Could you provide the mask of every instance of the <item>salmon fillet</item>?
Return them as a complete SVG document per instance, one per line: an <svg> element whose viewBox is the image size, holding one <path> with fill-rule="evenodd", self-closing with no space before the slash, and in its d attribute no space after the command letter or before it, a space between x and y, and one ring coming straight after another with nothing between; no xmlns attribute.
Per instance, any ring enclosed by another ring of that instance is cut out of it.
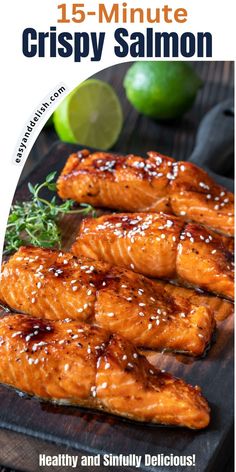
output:
<svg viewBox="0 0 236 472"><path fill-rule="evenodd" d="M49 319L63 319L67 317L95 324L108 330L113 333L119 333L138 346L159 350L169 350L178 351L197 356L202 355L210 342L215 325L214 314L205 304L199 305L194 305L185 297L181 297L179 293L174 296L169 292L163 289L163 285L123 268L113 267L106 263L82 257L76 258L72 254L38 248L23 247L3 265L0 284L0 300L16 311L20 311L39 318L45 317Z"/></svg>
<svg viewBox="0 0 236 472"><path fill-rule="evenodd" d="M96 207L102 207L134 212L141 211L173 213L187 221L196 221L227 235L233 235L234 227L234 199L233 194L214 182L207 173L192 163L186 162L177 162L173 159L155 152L147 152L148 159L133 155L124 156L101 152L90 154L88 150L84 150L70 155L57 183L58 193L62 199L72 199L80 203L89 203Z"/></svg>
<svg viewBox="0 0 236 472"><path fill-rule="evenodd" d="M151 277L171 279L175 279L192 286L206 290L230 299L234 299L234 260L231 246L233 238L227 238L207 229L203 226L193 223L185 223L180 218L164 214L138 213L118 214L105 215L98 218L88 218L83 220L76 241L72 247L74 255L83 255L95 259L100 259L110 263L120 265Z"/></svg>
<svg viewBox="0 0 236 472"><path fill-rule="evenodd" d="M199 387L193 387L178 379L153 367L145 358L137 352L133 345L118 335L110 335L105 330L76 321L49 321L31 318L24 315L15 314L6 316L0 320L0 382L41 398L45 400L67 404L79 405L102 410L138 421L184 426L195 429L201 429L208 425L210 412L207 402L203 397Z"/></svg>
<svg viewBox="0 0 236 472"><path fill-rule="evenodd" d="M192 304L197 306L201 305L205 306L209 309L214 313L214 317L217 322L221 322L234 314L234 303L216 296L211 295L175 285L171 283L164 282L158 281L159 285L163 284L163 289L168 293L175 297L176 296L180 296L189 300Z"/></svg>

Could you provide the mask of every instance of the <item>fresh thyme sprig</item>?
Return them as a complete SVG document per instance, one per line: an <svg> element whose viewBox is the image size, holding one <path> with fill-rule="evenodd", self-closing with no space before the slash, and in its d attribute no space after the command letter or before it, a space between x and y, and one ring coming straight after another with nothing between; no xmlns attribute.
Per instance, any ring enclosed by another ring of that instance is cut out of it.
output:
<svg viewBox="0 0 236 472"><path fill-rule="evenodd" d="M5 240L4 254L8 254L16 250L22 245L30 244L35 246L39 246L51 248L55 246L61 248L61 233L58 224L59 215L72 214L81 214L86 215L90 213L95 217L95 210L90 204L81 204L79 208L74 208L74 200L68 200L60 204L57 203L55 194L50 201L40 196L42 189L47 189L53 192L56 190L56 184L54 181L56 172L51 172L43 183L34 186L30 183L27 185L31 194L31 200L20 203L16 203L12 205L6 229Z"/></svg>

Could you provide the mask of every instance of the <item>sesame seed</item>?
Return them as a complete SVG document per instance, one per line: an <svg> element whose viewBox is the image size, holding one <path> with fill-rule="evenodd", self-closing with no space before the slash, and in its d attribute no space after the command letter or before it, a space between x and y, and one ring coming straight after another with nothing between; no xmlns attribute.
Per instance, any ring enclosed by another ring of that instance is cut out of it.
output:
<svg viewBox="0 0 236 472"><path fill-rule="evenodd" d="M107 314L108 317L113 317L114 315L114 313L112 312L108 313Z"/></svg>
<svg viewBox="0 0 236 472"><path fill-rule="evenodd" d="M69 364L65 364L64 367L64 371L68 371L69 367Z"/></svg>
<svg viewBox="0 0 236 472"><path fill-rule="evenodd" d="M16 333L12 334L12 338L13 338L23 333L21 331L17 331L19 332L14 332Z"/></svg>
<svg viewBox="0 0 236 472"><path fill-rule="evenodd" d="M148 330L152 329L152 323L149 323L148 326Z"/></svg>
<svg viewBox="0 0 236 472"><path fill-rule="evenodd" d="M186 212L184 211L180 211L180 215L183 216L187 215L186 214Z"/></svg>
<svg viewBox="0 0 236 472"><path fill-rule="evenodd" d="M207 190L209 190L209 186L203 182L199 182L199 186Z"/></svg>
<svg viewBox="0 0 236 472"><path fill-rule="evenodd" d="M105 370L109 369L110 367L110 363L106 363L105 366Z"/></svg>
<svg viewBox="0 0 236 472"><path fill-rule="evenodd" d="M31 299L31 303L34 304L36 300L34 297Z"/></svg>
<svg viewBox="0 0 236 472"><path fill-rule="evenodd" d="M101 385L102 390L103 389L107 388L107 382L103 382Z"/></svg>

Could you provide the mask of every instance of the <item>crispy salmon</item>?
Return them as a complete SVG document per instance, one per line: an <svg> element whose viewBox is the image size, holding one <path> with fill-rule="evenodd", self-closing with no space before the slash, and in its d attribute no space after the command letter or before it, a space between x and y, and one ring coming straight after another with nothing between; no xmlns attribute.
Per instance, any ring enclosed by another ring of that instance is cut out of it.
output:
<svg viewBox="0 0 236 472"><path fill-rule="evenodd" d="M153 367L145 358L137 352L133 345L118 335L111 335L104 330L78 321L47 321L16 314L6 316L0 320L0 382L42 399L65 404L70 404L99 409L137 421L184 426L195 429L201 429L208 425L210 412L207 402L203 397L199 387L193 387L178 379Z"/></svg>
<svg viewBox="0 0 236 472"><path fill-rule="evenodd" d="M219 297L204 293L200 291L193 290L176 285L171 283L158 281L159 285L163 284L163 289L168 293L169 293L173 296L179 296L188 300L194 305L198 306L203 305L210 309L214 313L214 317L217 323L222 321L226 319L234 314L234 303L228 300L223 299Z"/></svg>
<svg viewBox="0 0 236 472"><path fill-rule="evenodd" d="M158 212L162 211L180 216L187 221L196 221L227 235L233 235L234 225L234 199L233 194L214 182L207 173L192 163L186 162L177 162L173 159L155 152L148 152L148 159L133 155L124 156L101 152L90 154L89 150L84 150L70 155L58 180L58 194L63 199L72 199L80 203L84 202L89 203L97 207L113 208L118 210L135 212L140 211Z"/></svg>
<svg viewBox="0 0 236 472"><path fill-rule="evenodd" d="M71 250L76 255L83 255L95 259L100 259L110 263L120 265L151 277L170 279L175 279L188 285L206 290L230 299L234 299L234 261L232 249L232 238L225 237L207 229L203 226L195 223L185 223L180 218L165 214L141 213L134 213L130 214L117 214L105 215L98 218L88 218L83 220L78 236Z"/></svg>
<svg viewBox="0 0 236 472"><path fill-rule="evenodd" d="M107 263L82 257L76 258L72 254L38 248L23 247L3 265L0 284L0 300L15 310L23 312L39 318L44 317L48 319L63 319L67 317L98 325L114 333L119 333L138 346L159 350L172 350L198 356L203 354L211 339L215 324L213 311L204 304L193 305L186 297L181 297L179 293L173 295L160 284L132 271L118 267L112 267Z"/></svg>

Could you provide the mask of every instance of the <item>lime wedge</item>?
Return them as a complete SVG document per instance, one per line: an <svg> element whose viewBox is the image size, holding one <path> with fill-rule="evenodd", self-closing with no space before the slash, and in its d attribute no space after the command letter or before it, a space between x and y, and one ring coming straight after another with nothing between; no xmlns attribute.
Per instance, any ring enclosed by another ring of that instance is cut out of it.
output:
<svg viewBox="0 0 236 472"><path fill-rule="evenodd" d="M100 80L90 79L77 86L63 101L55 111L53 117L55 129L60 139L67 142L80 144L86 146L106 150L112 147L117 140L123 125L123 116L121 106L118 98L115 92L111 86L105 82Z"/></svg>

